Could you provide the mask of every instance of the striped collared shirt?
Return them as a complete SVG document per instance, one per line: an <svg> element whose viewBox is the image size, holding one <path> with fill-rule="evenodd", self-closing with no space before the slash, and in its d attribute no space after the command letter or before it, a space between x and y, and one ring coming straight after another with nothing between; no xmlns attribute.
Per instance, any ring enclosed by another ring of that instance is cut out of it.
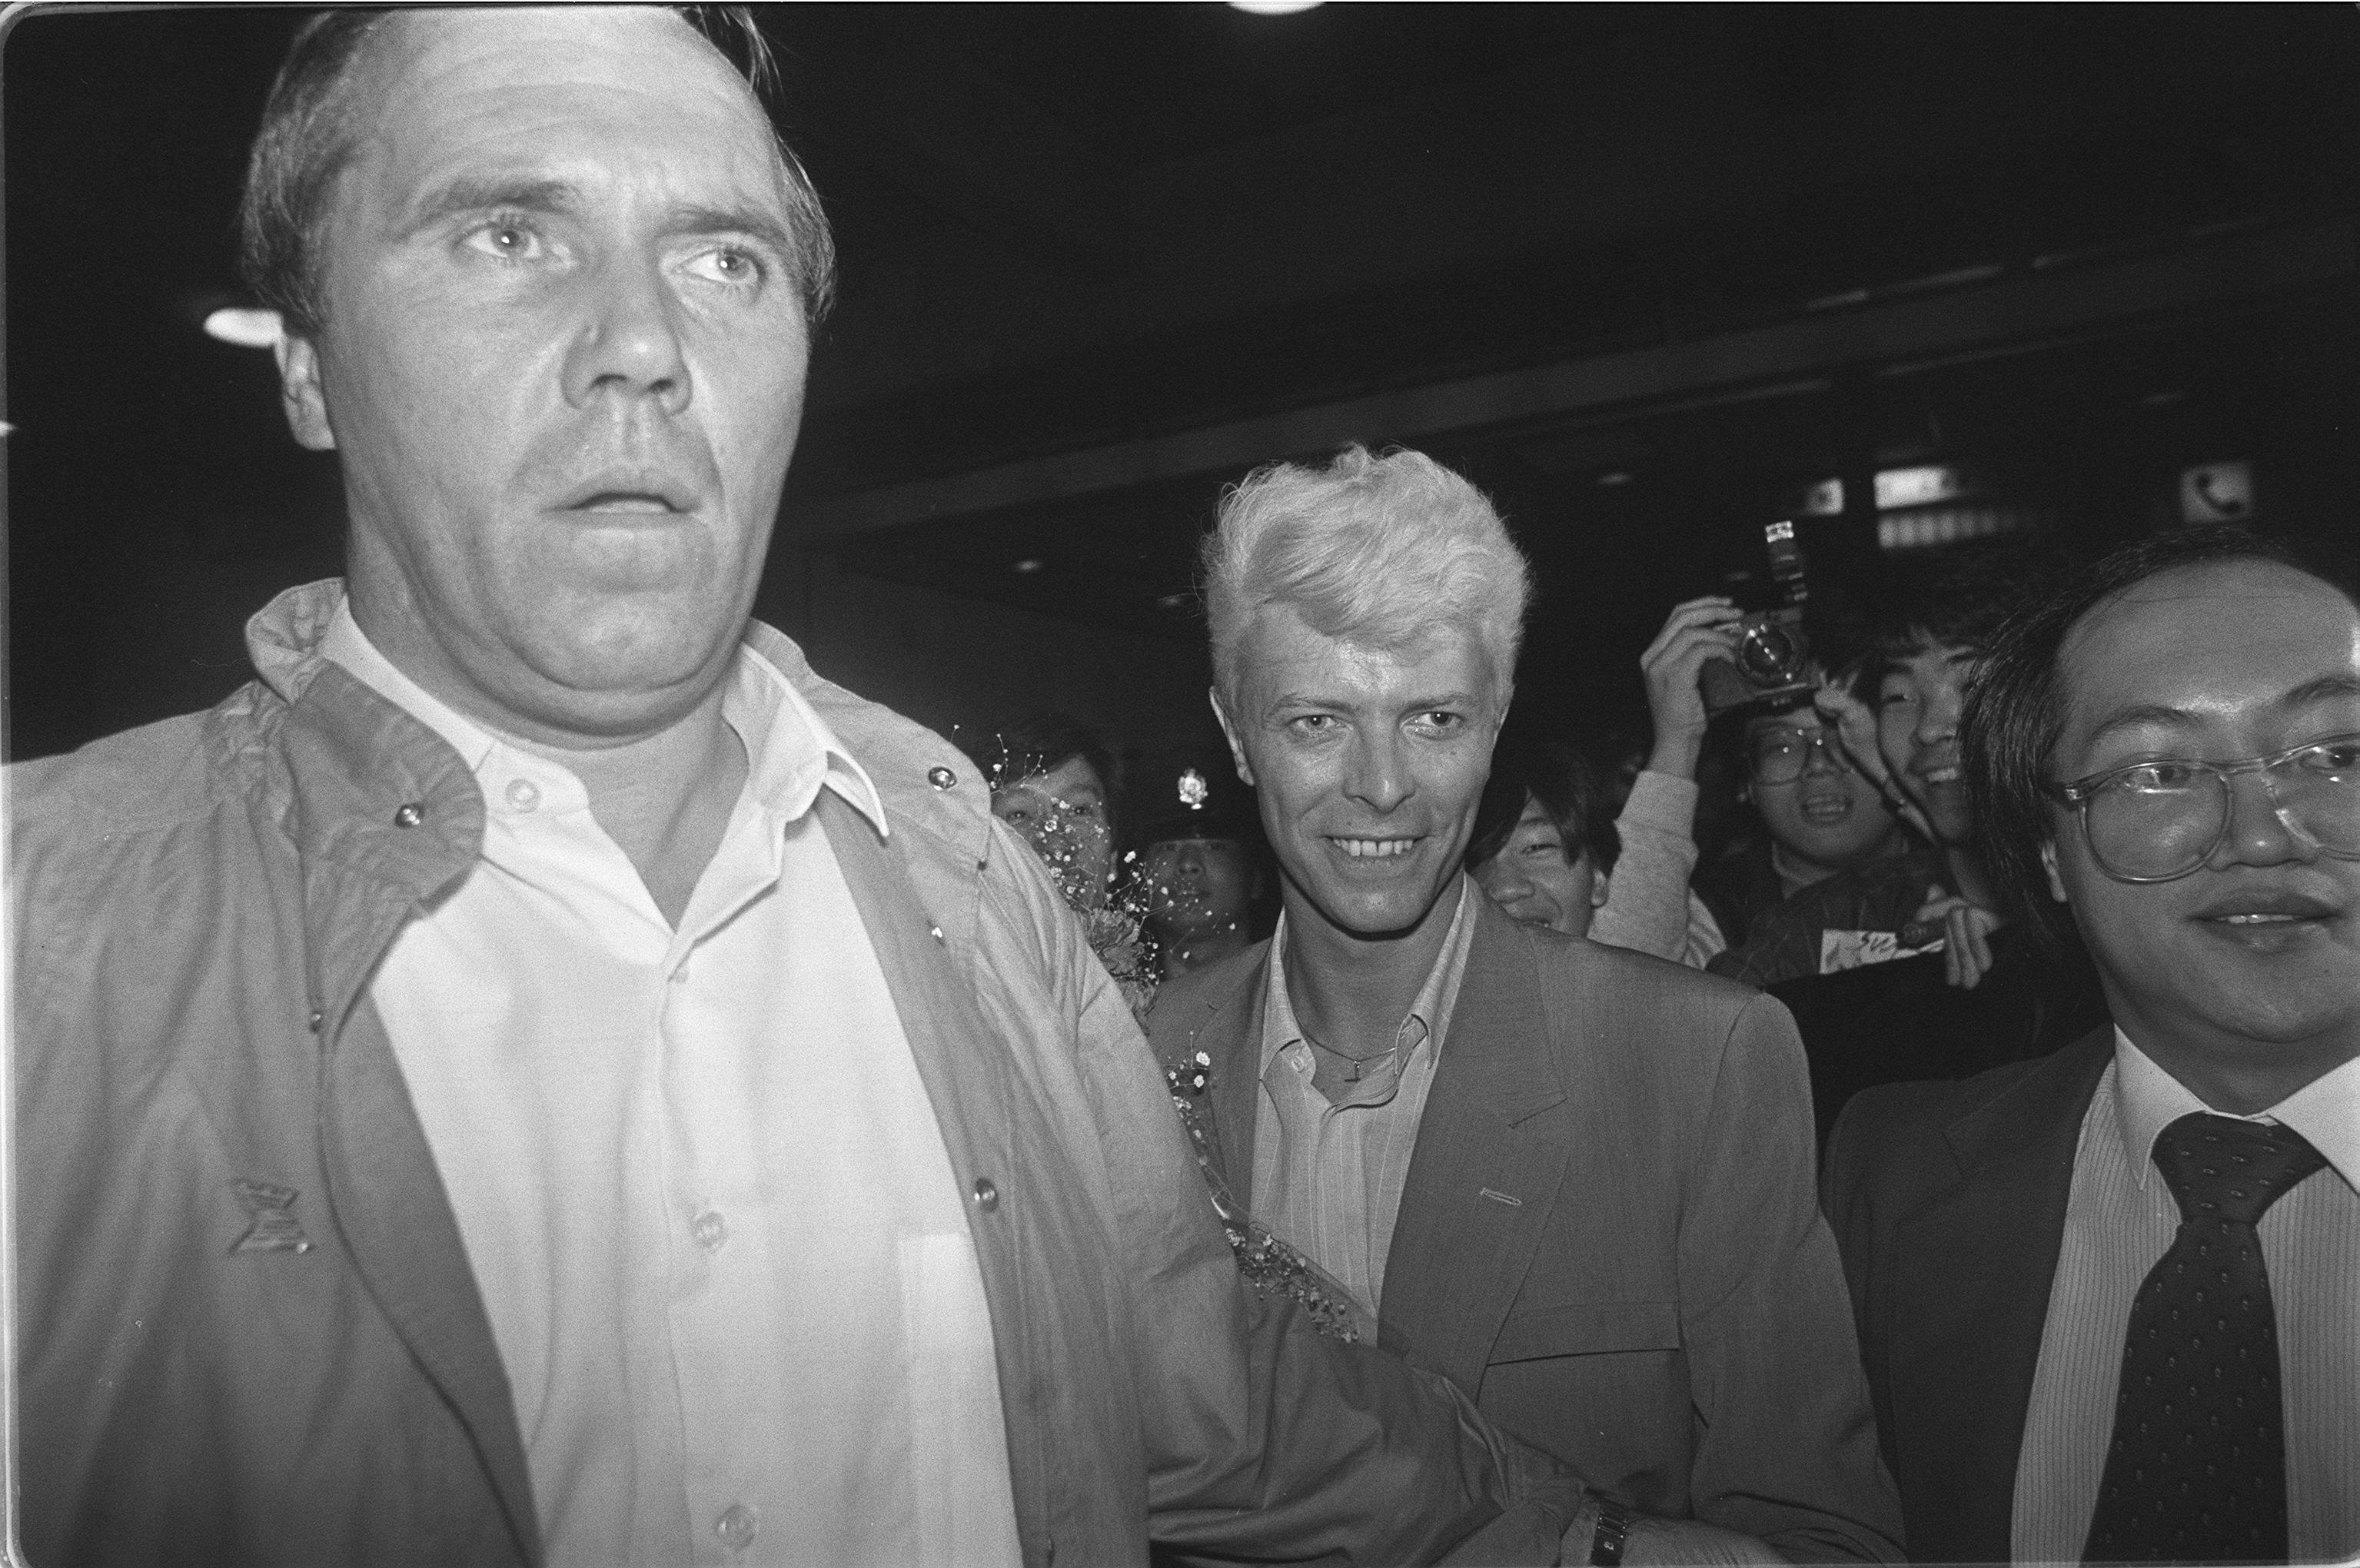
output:
<svg viewBox="0 0 2360 1568"><path fill-rule="evenodd" d="M2075 1563L2081 1558L2111 1440L2128 1313L2140 1282L2169 1247L2180 1223L2179 1206L2150 1157L2155 1138L2180 1116L2210 1109L2117 1029L2115 1051L2083 1117L2072 1173L2061 1248L2048 1310L2016 1478L2010 1547L2017 1562ZM2279 1333L2288 1476L2289 1543L2292 1561L2348 1560L2360 1552L2360 1060L2354 1060L2249 1120L2279 1122L2304 1135L2330 1163L2271 1205L2257 1225Z"/></svg>
<svg viewBox="0 0 2360 1568"><path fill-rule="evenodd" d="M1470 905L1480 895L1462 874L1452 921L1436 962L1397 1031L1395 1051L1334 1104L1313 1083L1317 1062L1287 996L1285 980L1286 923L1283 914L1269 953L1263 1011L1252 1186L1254 1215L1347 1287L1374 1319L1378 1311L1386 1261L1419 1123L1458 993L1476 921Z"/></svg>

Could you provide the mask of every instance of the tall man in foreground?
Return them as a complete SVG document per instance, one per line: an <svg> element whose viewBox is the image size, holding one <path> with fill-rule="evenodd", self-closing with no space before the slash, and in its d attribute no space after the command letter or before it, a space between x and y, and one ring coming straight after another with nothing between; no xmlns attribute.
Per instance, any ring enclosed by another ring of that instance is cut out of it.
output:
<svg viewBox="0 0 2360 1568"><path fill-rule="evenodd" d="M1983 815L1984 859L2021 919L2077 928L2099 971L2113 1022L2054 1055L1966 1081L1873 1088L1849 1105L1832 1138L1826 1181L1913 1555L1930 1561L2254 1562L2348 1560L2360 1552L2360 606L2252 537L2223 531L2169 536L2117 552L2004 628L1981 670L1966 714L1965 765Z"/></svg>
<svg viewBox="0 0 2360 1568"><path fill-rule="evenodd" d="M1497 1437L1448 1384L1326 1338L1244 1291L1152 1059L1032 854L992 817L975 769L942 741L814 676L792 644L747 617L798 424L809 337L831 265L816 200L726 58L669 10L336 12L300 35L259 134L244 217L252 281L284 315L283 397L296 436L341 457L350 508L349 579L290 591L250 627L260 679L216 707L12 774L20 1539L36 1563L1141 1563L1151 1537L1205 1554L1399 1563L1437 1556L1548 1471Z"/></svg>
<svg viewBox="0 0 2360 1568"><path fill-rule="evenodd" d="M1468 482L1414 452L1374 457L1355 446L1323 470L1273 464L1232 491L1206 550L1218 712L1284 874L1284 914L1272 942L1165 985L1150 1023L1164 1060L1210 1057L1209 1114L1229 1185L1254 1214L1353 1293L1386 1350L1448 1376L1508 1431L1557 1455L1612 1497L1569 1537L1569 1561L1611 1561L1625 1529L1810 1562L1898 1555L1893 1495L1877 1460L1837 1258L1811 1187L1814 1132L1799 1042L1775 1000L1655 959L1517 923L1488 900L1460 867L1511 687L1527 591L1526 567L1489 504Z"/></svg>

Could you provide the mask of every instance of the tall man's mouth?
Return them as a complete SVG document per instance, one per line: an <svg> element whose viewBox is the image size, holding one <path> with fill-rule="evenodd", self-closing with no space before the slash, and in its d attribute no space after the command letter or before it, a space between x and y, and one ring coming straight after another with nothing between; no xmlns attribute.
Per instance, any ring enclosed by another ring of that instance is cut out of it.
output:
<svg viewBox="0 0 2360 1568"><path fill-rule="evenodd" d="M1407 853L1421 841L1416 837L1385 838L1363 838L1330 836L1328 842L1337 845L1348 855L1353 858L1380 859L1394 857Z"/></svg>
<svg viewBox="0 0 2360 1568"><path fill-rule="evenodd" d="M594 476L572 491L561 504L562 509L588 512L658 514L685 512L694 509L696 499L693 488L664 474L639 469L608 471Z"/></svg>

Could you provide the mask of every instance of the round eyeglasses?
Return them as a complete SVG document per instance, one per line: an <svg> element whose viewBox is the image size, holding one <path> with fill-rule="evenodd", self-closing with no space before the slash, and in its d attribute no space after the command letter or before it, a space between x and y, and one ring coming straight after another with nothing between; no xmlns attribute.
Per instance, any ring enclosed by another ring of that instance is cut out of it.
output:
<svg viewBox="0 0 2360 1568"><path fill-rule="evenodd" d="M1838 773L1853 771L1835 731L1824 728L1808 730L1772 726L1757 733L1748 741L1747 762L1752 781L1760 785L1778 785L1797 781L1808 769L1814 751L1820 752Z"/></svg>
<svg viewBox="0 0 2360 1568"><path fill-rule="evenodd" d="M2335 858L2360 859L2360 733L2316 740L2268 756L2220 764L2178 757L2138 762L2048 789L2078 811L2085 841L2099 867L2116 880L2139 884L2169 881L2190 875L2210 859L2231 830L2233 777L2260 773L2278 822L2302 843Z"/></svg>

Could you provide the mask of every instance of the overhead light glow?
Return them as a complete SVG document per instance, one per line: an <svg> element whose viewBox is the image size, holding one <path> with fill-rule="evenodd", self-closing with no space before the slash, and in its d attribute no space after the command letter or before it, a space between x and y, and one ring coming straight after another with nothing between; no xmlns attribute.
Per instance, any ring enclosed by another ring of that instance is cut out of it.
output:
<svg viewBox="0 0 2360 1568"><path fill-rule="evenodd" d="M1874 476L1875 505L1880 512L1956 499L1966 493L1968 486L1964 476L1956 469L1946 465L1927 465L1881 470Z"/></svg>
<svg viewBox="0 0 2360 1568"><path fill-rule="evenodd" d="M203 331L213 339L237 346L264 349L274 348L285 335L279 312L273 310L227 307L213 310L204 319Z"/></svg>
<svg viewBox="0 0 2360 1568"><path fill-rule="evenodd" d="M1281 16L1296 14L1312 9L1324 3L1324 0L1227 0L1232 8L1253 15L1267 16Z"/></svg>
<svg viewBox="0 0 2360 1568"><path fill-rule="evenodd" d="M1633 476L1630 472L1618 470L1601 474L1598 478L1597 482L1600 485L1607 487L1618 487L1632 483Z"/></svg>
<svg viewBox="0 0 2360 1568"><path fill-rule="evenodd" d="M1020 574L1030 574L1039 572L1045 563L1039 558L1028 558L1013 562L1013 570Z"/></svg>

